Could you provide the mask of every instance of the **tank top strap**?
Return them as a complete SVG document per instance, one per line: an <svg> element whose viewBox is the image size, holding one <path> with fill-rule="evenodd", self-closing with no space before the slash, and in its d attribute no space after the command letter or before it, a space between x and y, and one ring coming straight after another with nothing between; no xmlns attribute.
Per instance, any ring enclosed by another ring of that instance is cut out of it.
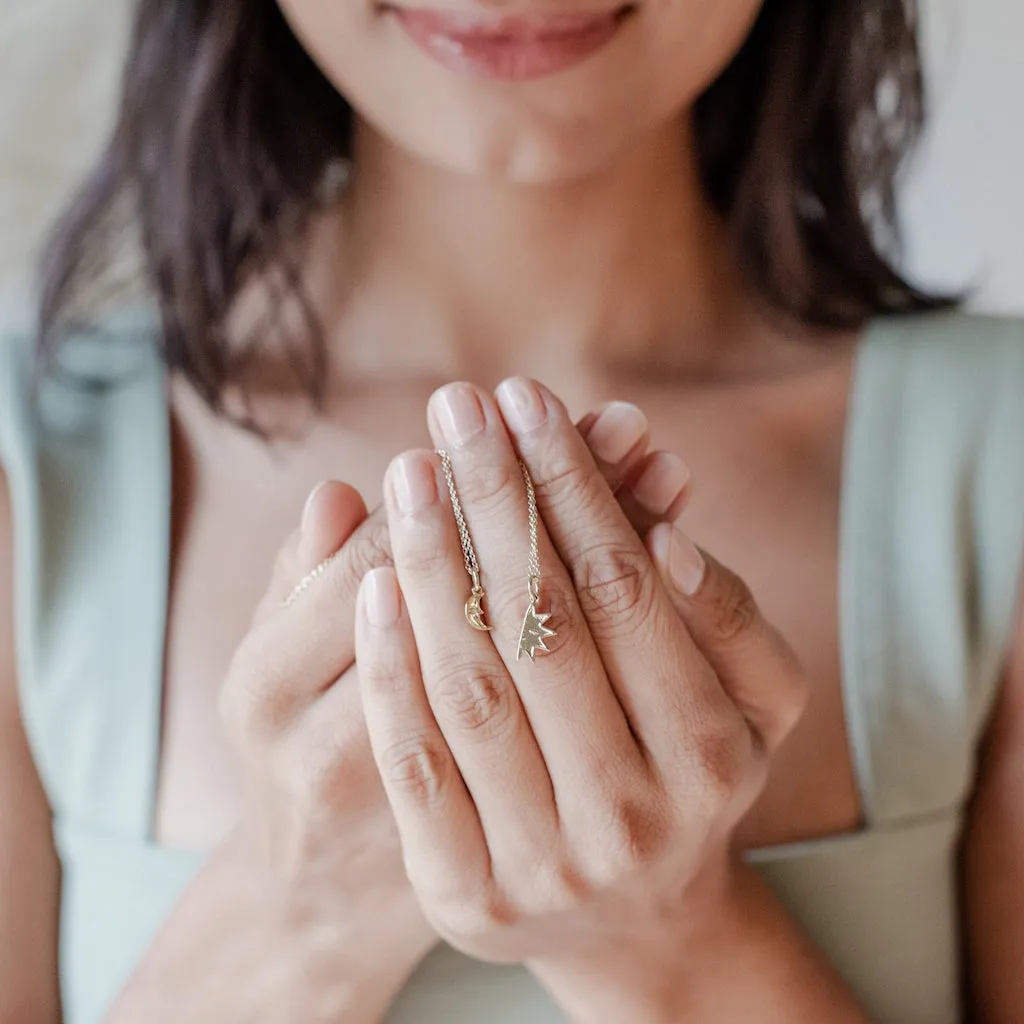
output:
<svg viewBox="0 0 1024 1024"><path fill-rule="evenodd" d="M882 320L868 330L858 357L848 426L841 551L840 609L847 719L868 827L882 827L961 809L973 783L976 746L995 696L1011 638L1024 554L1024 321L956 314Z"/></svg>
<svg viewBox="0 0 1024 1024"><path fill-rule="evenodd" d="M167 401L152 315L138 309L121 314L98 332L70 337L56 365L36 379L32 338L5 339L0 364L0 450L9 482L15 523L16 625L19 685L27 733L58 824L127 839L149 839L152 831L160 726L169 551L170 470Z"/></svg>

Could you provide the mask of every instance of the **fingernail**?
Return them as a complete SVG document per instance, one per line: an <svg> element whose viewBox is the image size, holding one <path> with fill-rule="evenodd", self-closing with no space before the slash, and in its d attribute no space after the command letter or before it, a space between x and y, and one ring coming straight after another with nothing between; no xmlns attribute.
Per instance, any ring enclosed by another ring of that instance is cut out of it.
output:
<svg viewBox="0 0 1024 1024"><path fill-rule="evenodd" d="M457 446L465 443L485 428L486 422L482 406L475 390L467 384L458 383L446 386L435 393L430 402L446 445Z"/></svg>
<svg viewBox="0 0 1024 1024"><path fill-rule="evenodd" d="M308 528L311 510L315 503L317 496L330 481L325 479L317 483L308 496L304 505L300 523L301 532L305 532Z"/></svg>
<svg viewBox="0 0 1024 1024"><path fill-rule="evenodd" d="M652 456L639 478L633 484L631 489L635 500L649 512L655 515L665 515L682 493L690 480L691 476L689 469L679 457L669 452L659 452Z"/></svg>
<svg viewBox="0 0 1024 1024"><path fill-rule="evenodd" d="M622 461L644 436L648 428L648 422L641 410L631 403L621 402L613 402L605 406L586 435L586 441L595 457L601 461L613 465Z"/></svg>
<svg viewBox="0 0 1024 1024"><path fill-rule="evenodd" d="M706 563L700 552L691 540L677 528L673 527L669 557L669 569L671 577L682 594L693 597L699 590L706 574Z"/></svg>
<svg viewBox="0 0 1024 1024"><path fill-rule="evenodd" d="M363 605L367 619L372 626L379 628L390 627L397 622L401 614L401 596L394 570L389 568L379 568L370 571L364 578L362 587Z"/></svg>
<svg viewBox="0 0 1024 1024"><path fill-rule="evenodd" d="M411 452L402 455L393 461L389 474L389 479L395 502L400 513L405 516L413 515L437 501L438 497L436 473L433 464L425 454L417 452Z"/></svg>
<svg viewBox="0 0 1024 1024"><path fill-rule="evenodd" d="M502 383L497 390L496 397L507 425L517 434L526 434L542 426L547 421L547 411L539 392L535 385L530 381L522 378L512 378Z"/></svg>

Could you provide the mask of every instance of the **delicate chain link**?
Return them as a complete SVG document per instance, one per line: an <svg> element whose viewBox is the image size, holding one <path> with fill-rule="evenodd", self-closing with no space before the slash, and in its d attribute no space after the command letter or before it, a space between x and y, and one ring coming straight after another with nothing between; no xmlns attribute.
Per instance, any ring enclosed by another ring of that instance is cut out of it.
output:
<svg viewBox="0 0 1024 1024"><path fill-rule="evenodd" d="M528 570L529 578L529 591L532 601L538 601L541 576L538 542L538 524L539 518L535 491L534 486L526 465L520 459L520 465L526 486L528 505L528 513L530 537L530 549Z"/></svg>
<svg viewBox="0 0 1024 1024"><path fill-rule="evenodd" d="M480 588L480 570L476 556L455 484L453 469L450 457L446 451L438 450L447 484L463 550L466 571L472 577L474 588Z"/></svg>
<svg viewBox="0 0 1024 1024"><path fill-rule="evenodd" d="M473 580L474 590L480 587L480 568L456 487L451 459L446 451L438 450L447 484L463 550L466 570ZM525 463L521 459L519 463L524 479L527 493L530 546L528 569L530 594L534 600L538 600L541 575L539 558L538 535L539 516L534 486Z"/></svg>
<svg viewBox="0 0 1024 1024"><path fill-rule="evenodd" d="M288 608L322 575L326 572L333 562L339 557L342 552L338 550L326 558L300 580L299 582L282 602L283 607Z"/></svg>

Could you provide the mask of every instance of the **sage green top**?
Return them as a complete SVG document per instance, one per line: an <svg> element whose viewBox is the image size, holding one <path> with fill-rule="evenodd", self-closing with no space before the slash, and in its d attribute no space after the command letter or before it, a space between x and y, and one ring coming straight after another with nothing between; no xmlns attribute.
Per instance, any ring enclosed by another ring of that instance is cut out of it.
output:
<svg viewBox="0 0 1024 1024"><path fill-rule="evenodd" d="M955 847L973 777L975 750L1009 645L1024 546L1024 323L945 314L876 322L859 350L846 439L840 531L840 635L846 717L866 821L857 834L753 852L752 859L798 921L838 968L878 1024L952 1024L959 1021ZM64 873L60 961L67 1024L97 1022L204 859L201 855L159 847L153 838L168 575L171 495L168 416L164 374L146 321L126 317L108 339L77 337L64 354L64 373L49 375L33 399L29 346L12 340L0 349L0 449L12 491L16 536L16 618L19 678L27 732L50 799ZM441 945L422 964L389 1012L388 1024L550 1024L564 1019L523 969L480 965ZM117 380L103 387L81 385L83 372Z"/></svg>

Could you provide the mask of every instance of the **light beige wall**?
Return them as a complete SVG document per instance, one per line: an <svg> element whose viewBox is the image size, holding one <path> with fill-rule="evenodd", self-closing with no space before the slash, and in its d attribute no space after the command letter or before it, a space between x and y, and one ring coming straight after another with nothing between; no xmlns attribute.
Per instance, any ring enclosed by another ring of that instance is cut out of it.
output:
<svg viewBox="0 0 1024 1024"><path fill-rule="evenodd" d="M936 121L905 201L911 266L933 281L956 283L975 277L982 283L980 305L1024 312L1024 60L1024 5L1018 0L923 0L929 66L934 74ZM0 313L25 294L23 282L41 228L86 165L110 123L122 49L133 0L0 0Z"/></svg>
<svg viewBox="0 0 1024 1024"><path fill-rule="evenodd" d="M134 0L0 0L0 315L10 318L25 297L24 279L41 230L91 158L111 123L121 56Z"/></svg>

